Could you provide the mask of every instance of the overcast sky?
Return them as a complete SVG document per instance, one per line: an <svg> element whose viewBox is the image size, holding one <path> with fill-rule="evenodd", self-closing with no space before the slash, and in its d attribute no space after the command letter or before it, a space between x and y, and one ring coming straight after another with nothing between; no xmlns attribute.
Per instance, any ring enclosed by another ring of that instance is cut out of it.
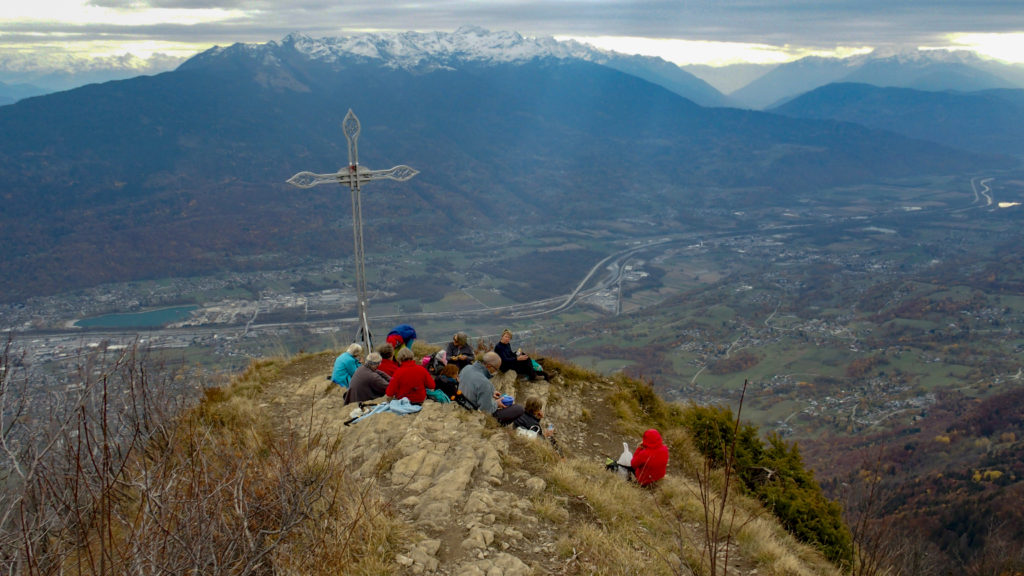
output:
<svg viewBox="0 0 1024 576"><path fill-rule="evenodd" d="M0 4L0 69L30 66L85 65L79 58L98 57L123 61L163 54L169 63L215 45L276 40L293 31L316 37L347 35L370 31L450 31L467 24L494 30L512 30L527 36L571 37L619 51L657 55L678 63L774 62L789 60L809 53L844 54L885 46L916 47L971 47L984 54L1008 61L1024 62L1024 3L1020 0L748 0L443 0L439 1L333 0L3 0Z"/></svg>

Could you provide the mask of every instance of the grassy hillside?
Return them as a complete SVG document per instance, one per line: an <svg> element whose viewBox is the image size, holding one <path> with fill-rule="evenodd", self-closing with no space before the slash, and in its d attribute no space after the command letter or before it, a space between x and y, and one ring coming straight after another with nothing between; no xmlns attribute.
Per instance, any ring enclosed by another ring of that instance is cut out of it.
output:
<svg viewBox="0 0 1024 576"><path fill-rule="evenodd" d="M77 405L54 416L50 433L61 443L6 461L8 489L1 503L6 514L0 560L16 572L89 574L143 572L226 574L409 574L414 573L511 574L710 574L713 563L719 573L821 575L841 572L812 545L798 542L738 478L703 458L685 424L696 408L665 404L644 382L626 378L610 379L549 359L547 368L558 373L551 382L517 383L511 373L495 378L496 386L522 400L533 394L546 400L546 419L556 426L557 445L521 437L480 413L429 401L417 415L379 414L345 427L352 406L342 406L340 389L326 381L335 352L257 361L225 386L204 388L200 401L177 405L174 379L149 370L130 352L106 357L101 371L87 370ZM653 492L625 482L603 468L605 455L618 455L624 441L635 447L644 429L659 427L671 451L670 473ZM4 407L17 408L17 369L4 369ZM3 428L5 447L16 445L18 425ZM725 447L754 444L725 442Z"/></svg>

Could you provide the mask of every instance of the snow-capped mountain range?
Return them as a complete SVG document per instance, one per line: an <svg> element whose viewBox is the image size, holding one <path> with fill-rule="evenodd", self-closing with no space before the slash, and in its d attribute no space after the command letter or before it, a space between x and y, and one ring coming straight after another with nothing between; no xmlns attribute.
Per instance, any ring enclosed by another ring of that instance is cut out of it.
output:
<svg viewBox="0 0 1024 576"><path fill-rule="evenodd" d="M614 58L616 54L573 41L558 41L551 37L527 38L515 32L503 31L492 32L479 27L462 27L452 33L434 32L369 33L342 37L314 38L301 33L292 33L281 40L260 44L234 45L230 47L216 47L203 54L216 56L240 46L247 50L270 53L278 49L288 47L314 60L330 62L353 58L379 61L383 66L408 70L429 70L447 67L457 63L474 62L488 64L523 62L539 58L578 59L602 63Z"/></svg>
<svg viewBox="0 0 1024 576"><path fill-rule="evenodd" d="M511 31L493 31L473 26L460 28L453 33L433 32L369 33L342 37L314 38L294 32L281 40L260 44L238 44L227 47L216 47L194 58L197 63L241 50L269 65L288 55L299 55L310 60L333 64L352 63L376 63L383 67L424 73L470 65L520 64L536 60L585 61L608 67L659 85L703 106L733 106L749 108L763 108L832 82L851 82L939 91L954 90L967 92L986 89L1021 87L1017 75L1024 75L1024 69L984 59L969 51L927 50L888 47L846 58L810 57L778 66L727 96L690 71L657 57L633 56L601 49L575 41L559 41L551 37L528 38Z"/></svg>
<svg viewBox="0 0 1024 576"><path fill-rule="evenodd" d="M575 58L598 62L607 62L610 53L573 41L559 42L550 37L526 38L515 32L492 32L476 27L463 27L452 33L431 32L427 33L408 32L392 34L370 34L347 37L314 39L302 34L290 34L281 43L293 45L297 51L315 59L332 60L342 56L360 56L370 59L380 59L385 66L412 70L425 67L430 68L443 66L447 63L456 62L509 63L526 61L538 58Z"/></svg>
<svg viewBox="0 0 1024 576"><path fill-rule="evenodd" d="M574 41L559 41L551 37L525 37L514 31L492 31L468 25L453 32L426 32L370 33L339 37L315 38L296 32L276 41L213 48L184 62L183 67L236 53L259 57L259 61L270 65L295 56L312 61L340 65L347 63L377 64L385 68L423 73L466 66L523 64L534 60L585 61L615 69L661 86L703 106L765 108L832 82L854 82L937 91L954 90L966 92L993 88L1024 87L1024 68L985 59L969 51L925 50L885 47L870 53L843 58L809 57L782 65L760 67L747 64L714 69L697 66L681 67L657 57L625 55ZM23 71L9 61L0 61L0 83L30 85L38 93L70 88L75 85L156 73L156 69L141 70L138 62L108 62L109 72L91 69L79 78L65 72L61 78ZM0 89L0 102L12 102L24 96Z"/></svg>
<svg viewBox="0 0 1024 576"><path fill-rule="evenodd" d="M478 27L462 27L452 33L434 32L369 33L342 37L313 38L301 33L292 33L280 40L261 44L237 44L226 47L215 47L183 63L183 69L240 51L266 64L272 64L296 53L310 60L332 64L353 63L376 63L383 67L425 73L441 69L455 69L467 65L519 64L537 60L583 61L605 66L662 86L703 106L726 106L729 102L723 95L709 84L674 64L657 57L627 55L601 49L575 41L558 41L551 37L528 38L511 31L491 31Z"/></svg>

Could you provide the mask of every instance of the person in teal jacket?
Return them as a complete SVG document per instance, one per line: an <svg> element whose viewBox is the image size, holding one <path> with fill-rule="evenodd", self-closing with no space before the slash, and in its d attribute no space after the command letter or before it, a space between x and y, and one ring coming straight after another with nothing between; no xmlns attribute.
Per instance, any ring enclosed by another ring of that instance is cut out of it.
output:
<svg viewBox="0 0 1024 576"><path fill-rule="evenodd" d="M357 343L352 343L347 350L336 358L331 376L331 381L345 388L349 386L350 381L355 372L360 365L360 360L362 353L362 349L361 345Z"/></svg>

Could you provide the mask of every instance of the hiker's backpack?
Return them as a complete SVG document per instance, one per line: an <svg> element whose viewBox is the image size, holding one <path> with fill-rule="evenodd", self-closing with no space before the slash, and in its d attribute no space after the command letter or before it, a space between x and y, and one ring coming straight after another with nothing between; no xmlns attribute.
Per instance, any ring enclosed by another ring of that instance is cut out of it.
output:
<svg viewBox="0 0 1024 576"><path fill-rule="evenodd" d="M463 395L461 391L457 390L453 398L453 402L461 406L467 410L472 411L478 410L479 406L464 395Z"/></svg>
<svg viewBox="0 0 1024 576"><path fill-rule="evenodd" d="M442 391L450 398L454 396L458 391L459 384L457 380L448 376L442 374L434 377L435 388Z"/></svg>
<svg viewBox="0 0 1024 576"><path fill-rule="evenodd" d="M423 359L423 366L427 368L431 375L436 376L440 375L447 363L446 352L445 350L440 350Z"/></svg>

